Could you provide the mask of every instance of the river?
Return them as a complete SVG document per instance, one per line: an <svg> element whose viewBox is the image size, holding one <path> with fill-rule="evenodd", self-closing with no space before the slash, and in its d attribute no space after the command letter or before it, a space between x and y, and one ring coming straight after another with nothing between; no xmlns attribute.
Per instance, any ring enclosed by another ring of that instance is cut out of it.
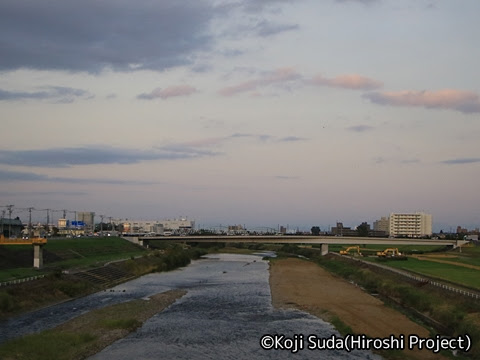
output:
<svg viewBox="0 0 480 360"><path fill-rule="evenodd" d="M266 334L279 335L294 339L294 335L314 335L319 338L329 338L333 335L339 336L333 326L307 313L296 310L277 310L272 307L269 283L268 262L262 260L262 256L250 255L216 254L194 262L188 267L165 273L150 274L96 294L27 314L0 324L1 341L14 337L53 327L73 317L97 308L137 298L144 298L157 293L177 288L186 290L187 294L162 312L149 319L140 329L113 344L89 360L154 359L340 359L382 359L369 351L313 350L302 349L294 353L290 350L264 350L260 345L261 338Z"/></svg>

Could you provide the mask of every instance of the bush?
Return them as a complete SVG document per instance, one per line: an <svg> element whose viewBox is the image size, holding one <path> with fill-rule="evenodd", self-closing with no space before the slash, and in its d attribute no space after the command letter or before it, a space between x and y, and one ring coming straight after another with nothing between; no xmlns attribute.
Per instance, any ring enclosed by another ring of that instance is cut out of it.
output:
<svg viewBox="0 0 480 360"><path fill-rule="evenodd" d="M13 311L16 307L16 303L13 297L9 294L5 292L0 292L0 312L8 312Z"/></svg>

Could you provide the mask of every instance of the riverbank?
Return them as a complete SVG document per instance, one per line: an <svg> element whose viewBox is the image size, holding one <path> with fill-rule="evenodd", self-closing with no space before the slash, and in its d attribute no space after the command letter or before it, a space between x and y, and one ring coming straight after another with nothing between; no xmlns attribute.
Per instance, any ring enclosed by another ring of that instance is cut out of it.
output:
<svg viewBox="0 0 480 360"><path fill-rule="evenodd" d="M371 338L375 337L386 338L393 334L394 336L415 334L421 337L429 337L428 330L409 319L404 315L385 305L382 301L343 279L333 275L313 262L294 258L278 259L270 262L270 283L273 306L277 308L294 308L308 312L329 322L337 318L355 334L364 334ZM447 359L430 351L405 351L381 352L382 356L393 359Z"/></svg>
<svg viewBox="0 0 480 360"><path fill-rule="evenodd" d="M16 285L0 288L0 322L14 316L48 306L77 298L100 291L119 283L153 272L169 271L189 264L192 259L197 259L207 251L199 249L184 249L180 246L175 244L164 244L164 249L151 251L138 258L134 258L87 270L81 271L70 269L66 272L57 271L48 275L41 279Z"/></svg>
<svg viewBox="0 0 480 360"><path fill-rule="evenodd" d="M184 295L187 291L179 290L173 290L157 294L146 299L139 299L106 307L88 312L64 323L53 329L30 335L10 341L0 347L0 358L7 360L28 360L32 359L43 360L49 360L53 359L62 360L84 359L98 352L104 348L134 331L152 316L160 312Z"/></svg>

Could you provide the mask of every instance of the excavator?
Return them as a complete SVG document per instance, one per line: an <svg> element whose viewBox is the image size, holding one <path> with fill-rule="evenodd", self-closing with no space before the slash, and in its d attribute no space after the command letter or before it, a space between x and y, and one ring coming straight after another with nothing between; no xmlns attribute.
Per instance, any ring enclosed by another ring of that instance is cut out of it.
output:
<svg viewBox="0 0 480 360"><path fill-rule="evenodd" d="M386 258L399 259L397 260L404 259L406 260L408 258L397 249L399 248L388 248L384 250L377 252L377 256L382 258Z"/></svg>
<svg viewBox="0 0 480 360"><path fill-rule="evenodd" d="M350 255L350 251L352 250L356 250L356 253L353 253L353 255L358 254L358 256L363 256L360 251L360 247L358 246L351 246L344 250L340 250L340 254L343 255Z"/></svg>

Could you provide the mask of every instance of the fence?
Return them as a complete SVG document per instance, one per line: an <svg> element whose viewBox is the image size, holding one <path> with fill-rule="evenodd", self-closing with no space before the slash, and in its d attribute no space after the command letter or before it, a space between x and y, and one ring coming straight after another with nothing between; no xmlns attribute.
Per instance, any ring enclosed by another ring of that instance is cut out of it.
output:
<svg viewBox="0 0 480 360"><path fill-rule="evenodd" d="M0 282L0 287L23 283L39 279L45 277L45 275L39 275L37 276L29 277L25 278L8 281L4 282Z"/></svg>
<svg viewBox="0 0 480 360"><path fill-rule="evenodd" d="M447 285L443 283L426 278L424 278L402 271L378 264L373 263L365 261L355 258L349 257L349 259L363 263L372 266L374 266L411 279L416 281L429 284L443 289L452 292L478 300L480 299L480 294L471 292L451 286ZM331 253L339 256L343 256L335 253Z"/></svg>

